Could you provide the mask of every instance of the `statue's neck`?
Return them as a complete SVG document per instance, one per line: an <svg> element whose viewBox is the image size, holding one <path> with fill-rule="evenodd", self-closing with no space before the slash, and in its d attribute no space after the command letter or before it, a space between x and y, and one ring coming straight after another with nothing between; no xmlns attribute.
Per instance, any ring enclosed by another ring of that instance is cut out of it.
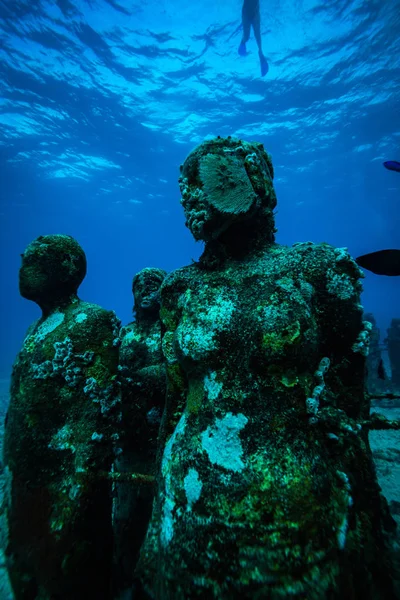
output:
<svg viewBox="0 0 400 600"><path fill-rule="evenodd" d="M71 294L66 296L65 295L58 297L53 295L51 299L46 299L42 302L38 302L39 306L42 311L42 318L46 318L52 313L56 311L62 311L68 306L74 303L79 302L79 297L75 294Z"/></svg>
<svg viewBox="0 0 400 600"><path fill-rule="evenodd" d="M220 265L229 260L242 260L256 254L264 253L275 241L275 227L272 213L268 213L259 218L234 224L217 239L206 243L205 249L200 259L200 264L211 267L218 264Z"/></svg>
<svg viewBox="0 0 400 600"><path fill-rule="evenodd" d="M150 310L148 309L140 309L140 308L136 310L136 322L139 327L145 329L149 329L153 327L159 320L159 308Z"/></svg>

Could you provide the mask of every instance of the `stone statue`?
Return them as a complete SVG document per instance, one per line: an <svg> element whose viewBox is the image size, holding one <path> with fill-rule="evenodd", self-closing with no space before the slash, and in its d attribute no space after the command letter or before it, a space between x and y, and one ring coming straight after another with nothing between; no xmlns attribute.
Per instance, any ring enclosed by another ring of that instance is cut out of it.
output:
<svg viewBox="0 0 400 600"><path fill-rule="evenodd" d="M145 268L134 276L132 286L135 320L121 329L120 367L123 436L121 446L122 452L116 461L116 470L121 473L138 472L142 474L154 476L155 472L158 433L165 400L166 386L166 377L161 345L161 331L159 291L166 274L163 270L155 268ZM153 486L136 485L129 482L116 483L113 516L115 543L115 574L116 590L122 592L132 587L134 569L150 518L154 491Z"/></svg>
<svg viewBox="0 0 400 600"><path fill-rule="evenodd" d="M369 347L368 355L366 361L366 384L367 390L372 396L375 394L381 394L390 389L390 382L384 365L381 339L380 338L380 331L377 325L376 319L372 313L364 313L364 319L370 322L372 327L371 327Z"/></svg>
<svg viewBox="0 0 400 600"><path fill-rule="evenodd" d="M386 342L387 344L391 370L391 382L393 390L398 393L400 392L400 318L393 318L387 331L387 335Z"/></svg>
<svg viewBox="0 0 400 600"><path fill-rule="evenodd" d="M137 569L147 598L183 600L202 597L223 600L266 598L292 598L314 600L347 598L384 599L393 598L388 541L393 524L377 483L366 431L360 423L369 416L369 403L364 391L364 371L370 328L362 319L360 271L345 249L307 242L288 247L275 244L273 169L271 158L260 143L249 143L228 137L206 141L189 154L181 168L180 188L187 225L195 239L206 243L200 261L168 275L161 288L161 317L164 329L162 345L167 365L167 389L166 406L160 432L161 456L153 513Z"/></svg>
<svg viewBox="0 0 400 600"><path fill-rule="evenodd" d="M75 239L66 235L48 235L37 237L25 250L19 275L20 292L23 297L38 303L43 315L29 329L13 368L11 384L11 397L5 425L4 457L7 473L7 505L8 533L7 564L16 600L111 598L112 529L110 484L107 476L114 458L114 447L118 440L117 425L120 411L119 392L116 380L118 363L119 322L114 313L80 300L76 293L86 273L85 253Z"/></svg>

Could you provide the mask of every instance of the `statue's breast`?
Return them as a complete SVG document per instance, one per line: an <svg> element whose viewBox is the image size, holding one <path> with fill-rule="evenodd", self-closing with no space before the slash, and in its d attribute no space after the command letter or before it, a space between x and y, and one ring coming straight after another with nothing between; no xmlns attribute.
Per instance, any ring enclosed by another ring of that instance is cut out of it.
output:
<svg viewBox="0 0 400 600"><path fill-rule="evenodd" d="M195 289L188 289L179 297L178 306L180 313L180 320L174 336L174 343L176 354L181 361L197 362L210 360L224 350L228 351L229 342L237 337L237 322L240 317L240 304L236 289L223 286L218 286L213 287L206 284Z"/></svg>
<svg viewBox="0 0 400 600"><path fill-rule="evenodd" d="M315 308L313 306L314 288L300 276L284 276L275 279L273 283L264 294L257 294L257 304L254 309L255 320L258 328L261 332L261 355L268 361L278 361L292 359L296 359L298 363L316 347L318 334Z"/></svg>
<svg viewBox="0 0 400 600"><path fill-rule="evenodd" d="M187 289L179 298L178 303L180 318L174 337L175 354L181 362L213 362L218 356L225 362L240 357L242 365L254 357L267 363L305 354L313 349L317 341L317 325L312 301L314 290L302 277L279 276L248 273L244 270L233 275L222 285L213 285L206 282L202 285Z"/></svg>
<svg viewBox="0 0 400 600"><path fill-rule="evenodd" d="M132 373L139 369L153 364L157 364L162 360L161 347L161 330L160 323L156 322L152 328L144 330L135 323L130 324L122 328L120 336L121 342L119 351L120 365L128 370Z"/></svg>

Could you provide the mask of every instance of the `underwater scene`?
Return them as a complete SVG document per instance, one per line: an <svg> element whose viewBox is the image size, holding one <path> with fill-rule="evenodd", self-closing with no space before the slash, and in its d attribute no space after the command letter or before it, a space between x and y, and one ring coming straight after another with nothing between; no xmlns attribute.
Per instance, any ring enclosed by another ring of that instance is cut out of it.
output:
<svg viewBox="0 0 400 600"><path fill-rule="evenodd" d="M0 600L400 600L400 0L236 0L189 2L169 0L0 0L0 453Z"/></svg>

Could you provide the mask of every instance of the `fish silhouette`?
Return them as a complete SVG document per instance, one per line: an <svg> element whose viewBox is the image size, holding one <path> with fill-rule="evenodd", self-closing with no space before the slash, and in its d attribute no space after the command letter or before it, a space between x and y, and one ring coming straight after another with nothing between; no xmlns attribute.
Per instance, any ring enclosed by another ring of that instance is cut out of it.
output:
<svg viewBox="0 0 400 600"><path fill-rule="evenodd" d="M400 275L400 249L385 249L363 255L356 258L357 264L367 270L379 275L396 276Z"/></svg>
<svg viewBox="0 0 400 600"><path fill-rule="evenodd" d="M400 172L400 163L399 161L395 161L389 160L390 161L385 161L383 164L386 169L398 172Z"/></svg>

